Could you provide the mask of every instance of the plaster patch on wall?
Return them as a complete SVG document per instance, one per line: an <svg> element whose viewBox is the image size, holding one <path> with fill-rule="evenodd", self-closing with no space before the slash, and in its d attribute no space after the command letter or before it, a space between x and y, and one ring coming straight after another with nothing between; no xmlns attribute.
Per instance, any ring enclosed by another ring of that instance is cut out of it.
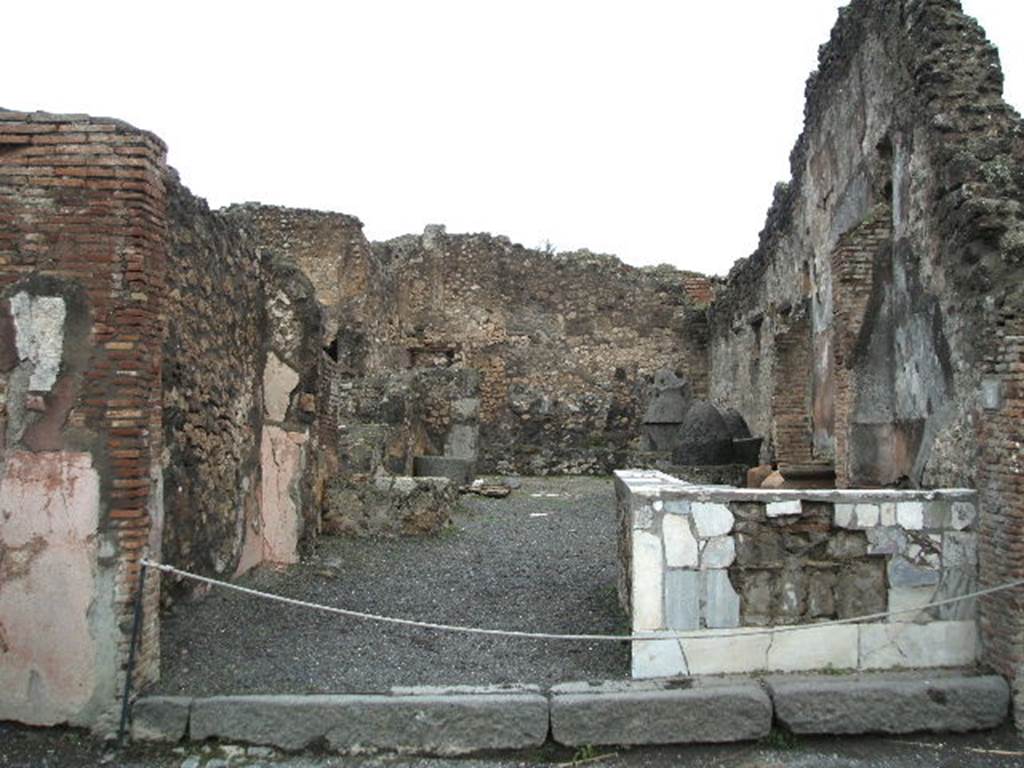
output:
<svg viewBox="0 0 1024 768"><path fill-rule="evenodd" d="M290 395L299 382L299 374L279 358L275 353L271 352L268 356L267 362L264 372L264 396L266 413L271 420L280 422L285 419L290 401Z"/></svg>
<svg viewBox="0 0 1024 768"><path fill-rule="evenodd" d="M32 296L21 290L9 300L16 333L15 339L19 359L32 363L32 371L29 381L29 390L35 392L49 392L57 380L61 364L66 310L65 299L57 296Z"/></svg>
<svg viewBox="0 0 1024 768"><path fill-rule="evenodd" d="M260 517L263 542L263 560L275 563L294 563L298 561L298 542L301 525L301 511L298 501L299 494L297 486L301 479L304 447L307 440L306 433L289 432L279 427L267 425L263 428L262 445L262 493Z"/></svg>
<svg viewBox="0 0 1024 768"><path fill-rule="evenodd" d="M12 452L7 458L0 481L0 553L22 552L16 575L0 577L0 623L4 628L4 647L0 653L0 720L14 720L33 725L88 724L94 707L107 705L102 692L110 689L104 676L114 677L114 669L98 662L103 646L112 644L118 630L111 617L109 627L95 626L95 618L105 612L92 610L100 595L97 586L97 530L99 514L99 478L89 454Z"/></svg>

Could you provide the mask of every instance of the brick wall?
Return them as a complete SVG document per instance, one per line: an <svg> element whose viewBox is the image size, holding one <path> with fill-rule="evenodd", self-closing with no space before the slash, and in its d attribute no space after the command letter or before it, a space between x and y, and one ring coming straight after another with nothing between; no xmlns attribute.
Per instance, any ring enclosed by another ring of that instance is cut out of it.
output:
<svg viewBox="0 0 1024 768"><path fill-rule="evenodd" d="M1020 296L1003 307L984 365L986 375L982 414L979 427L982 450L978 481L983 507L980 555L982 581L986 586L1024 579L1024 428L1024 301ZM1020 675L1024 661L1024 591L1018 589L993 595L982 600L981 621L987 660L1001 672L1011 678ZM1024 707L1018 694L1017 713L1018 725L1024 728Z"/></svg>
<svg viewBox="0 0 1024 768"><path fill-rule="evenodd" d="M772 394L773 432L772 436L776 460L782 465L807 465L813 463L813 446L811 409L812 361L811 327L805 308L801 307L788 320L787 327L775 334L773 341L776 367Z"/></svg>
<svg viewBox="0 0 1024 768"><path fill-rule="evenodd" d="M856 369L857 348L866 319L875 281L875 263L880 251L891 239L891 209L884 204L862 224L844 235L832 255L834 326L837 332L834 347L835 363L834 421L836 485L840 488L849 487L851 478L850 443L850 428L853 415L857 390Z"/></svg>
<svg viewBox="0 0 1024 768"><path fill-rule="evenodd" d="M154 136L117 121L83 116L0 111L0 291L10 303L16 295L61 297L68 309L60 372L50 391L17 390L17 366L6 383L4 458L9 471L19 461L29 472L58 456L87 455L98 480L96 579L80 586L93 592L96 604L89 607L89 631L95 632L95 658L68 658L69 666L90 664L93 672L84 679L95 695L72 712L59 701L33 710L33 720L88 722L110 715L126 659L133 600L144 550L159 557L160 498L158 464L162 446L160 348L166 252L165 146ZM76 646L71 612L43 630L20 658L54 688L48 695L60 696L61 685L35 664L40 655ZM158 576L152 572L147 580L146 619L137 673L139 685L158 675ZM67 477L23 491L26 496L74 493ZM45 592L48 581L69 575L49 571L35 574L35 586ZM19 479L8 471L0 496L15 494ZM25 584L10 580L0 591L21 589ZM14 366L29 364L19 352ZM0 693L2 699L17 692Z"/></svg>

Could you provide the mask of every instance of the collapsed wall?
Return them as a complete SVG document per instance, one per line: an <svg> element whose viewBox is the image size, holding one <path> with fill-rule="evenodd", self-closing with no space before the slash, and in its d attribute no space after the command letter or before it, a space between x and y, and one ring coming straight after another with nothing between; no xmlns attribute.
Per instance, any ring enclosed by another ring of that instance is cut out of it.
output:
<svg viewBox="0 0 1024 768"><path fill-rule="evenodd" d="M982 581L990 585L1024 577L1017 550L1024 534L1021 475L1021 318L1024 314L1024 161L1024 125L1001 97L1002 78L996 51L955 0L855 0L841 13L830 42L821 49L819 69L808 82L805 129L791 156L793 181L778 188L757 252L734 267L710 310L712 398L740 410L756 431L768 435L767 450L783 465L834 464L839 487L880 486L924 487L977 486L980 492ZM1013 592L985 600L981 619L987 660L1011 677L1024 659L1024 624Z"/></svg>

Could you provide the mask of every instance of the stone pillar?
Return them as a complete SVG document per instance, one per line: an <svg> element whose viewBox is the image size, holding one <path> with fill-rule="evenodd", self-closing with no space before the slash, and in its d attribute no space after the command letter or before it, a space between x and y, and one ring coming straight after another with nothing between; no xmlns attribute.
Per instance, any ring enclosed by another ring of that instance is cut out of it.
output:
<svg viewBox="0 0 1024 768"><path fill-rule="evenodd" d="M76 115L0 112L0 716L43 726L64 722L108 731L114 725L127 656L133 604L143 552L159 557L163 507L159 463L161 451L161 315L166 249L165 147L158 138L117 121ZM159 577L153 572L147 580L145 624L136 673L137 686L156 679L159 667L158 610Z"/></svg>

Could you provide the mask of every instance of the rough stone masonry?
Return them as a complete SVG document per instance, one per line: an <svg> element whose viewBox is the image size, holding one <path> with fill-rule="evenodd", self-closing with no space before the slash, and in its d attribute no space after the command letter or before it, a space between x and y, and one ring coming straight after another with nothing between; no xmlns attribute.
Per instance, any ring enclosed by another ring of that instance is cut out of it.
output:
<svg viewBox="0 0 1024 768"><path fill-rule="evenodd" d="M361 533L401 532L393 515L410 505L376 489L417 489L406 477L422 456L464 461L482 472L606 472L627 467L636 455L652 375L663 368L690 381L692 396L741 417L762 440L760 458L789 472L833 468L840 489L964 487L977 492L978 574L982 586L1024 577L1024 396L1024 135L1020 116L1002 101L998 54L955 0L854 0L844 9L808 83L804 130L791 155L792 179L778 186L757 251L719 281L669 268L636 269L592 252L549 254L483 234L452 235L439 226L385 243L368 243L353 216L248 204L213 212L178 181L159 138L113 119L0 110L0 719L108 727L126 662L130 611L143 552L200 573L229 578L262 562L289 563L331 522L333 529ZM980 604L981 657L1007 679L1023 677L1024 615L1019 590L986 598ZM149 579L138 684L158 674L160 598L172 601L185 587ZM346 518L348 491L385 505ZM429 510L407 527L419 531L442 519Z"/></svg>

